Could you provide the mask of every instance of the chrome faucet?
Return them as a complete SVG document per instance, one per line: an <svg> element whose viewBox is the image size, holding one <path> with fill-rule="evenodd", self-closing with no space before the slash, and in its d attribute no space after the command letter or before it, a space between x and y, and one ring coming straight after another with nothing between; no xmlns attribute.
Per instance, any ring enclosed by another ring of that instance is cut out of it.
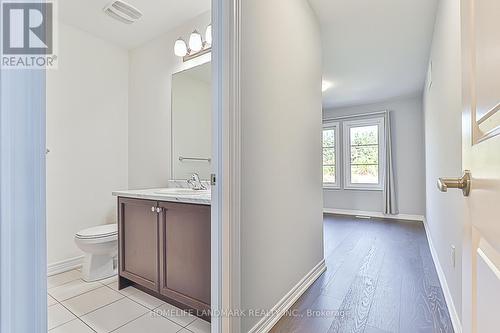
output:
<svg viewBox="0 0 500 333"><path fill-rule="evenodd" d="M195 190L207 190L206 186L203 185L200 180L199 175L198 173L194 173L191 177L191 178L187 180L187 182L192 189Z"/></svg>

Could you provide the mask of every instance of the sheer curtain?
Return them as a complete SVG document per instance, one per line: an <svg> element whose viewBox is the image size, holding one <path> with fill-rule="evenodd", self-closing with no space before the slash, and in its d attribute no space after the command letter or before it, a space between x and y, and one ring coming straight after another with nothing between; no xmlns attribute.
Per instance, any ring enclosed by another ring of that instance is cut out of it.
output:
<svg viewBox="0 0 500 333"><path fill-rule="evenodd" d="M385 141L386 152L385 153L385 166L386 164L385 172L384 197L384 214L395 215L399 213L396 194L395 181L394 169L393 165L392 142L391 115L389 111L386 111L385 116L385 126L386 130Z"/></svg>

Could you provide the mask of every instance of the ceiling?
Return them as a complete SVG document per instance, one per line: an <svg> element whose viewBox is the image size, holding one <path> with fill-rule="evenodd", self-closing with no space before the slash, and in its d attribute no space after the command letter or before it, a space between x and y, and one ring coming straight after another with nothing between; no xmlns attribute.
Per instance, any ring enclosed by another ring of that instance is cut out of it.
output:
<svg viewBox="0 0 500 333"><path fill-rule="evenodd" d="M380 0L376 1L356 0L309 0L320 21L323 49L323 79L331 83L331 87L323 93L323 108L333 108L372 103L421 92L424 85L437 5L437 0Z"/></svg>
<svg viewBox="0 0 500 333"><path fill-rule="evenodd" d="M103 13L103 8L112 0L64 0L58 1L59 13L59 17L61 21L79 28L99 37L112 42L128 49L134 48L182 24L183 22L207 11L211 8L211 0L124 0L141 11L143 15L138 21L130 25L119 22Z"/></svg>

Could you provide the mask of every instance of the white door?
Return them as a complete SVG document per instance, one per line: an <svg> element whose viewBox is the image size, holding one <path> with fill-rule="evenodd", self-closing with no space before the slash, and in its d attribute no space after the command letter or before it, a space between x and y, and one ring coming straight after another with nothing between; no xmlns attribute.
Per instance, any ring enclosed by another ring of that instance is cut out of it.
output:
<svg viewBox="0 0 500 333"><path fill-rule="evenodd" d="M463 167L471 171L472 176L470 196L465 200L466 223L464 233L462 290L463 288L463 332L494 333L500 332L500 116L500 0L461 0L462 26L463 114Z"/></svg>

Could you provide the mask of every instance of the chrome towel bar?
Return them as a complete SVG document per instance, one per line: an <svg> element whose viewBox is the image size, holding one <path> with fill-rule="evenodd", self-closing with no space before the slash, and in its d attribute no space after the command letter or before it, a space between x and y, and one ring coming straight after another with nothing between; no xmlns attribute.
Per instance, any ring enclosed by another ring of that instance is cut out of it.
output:
<svg viewBox="0 0 500 333"><path fill-rule="evenodd" d="M187 160L194 161L206 161L210 163L211 162L211 158L201 158L191 157L187 157L179 156L179 161L183 162L183 161Z"/></svg>

